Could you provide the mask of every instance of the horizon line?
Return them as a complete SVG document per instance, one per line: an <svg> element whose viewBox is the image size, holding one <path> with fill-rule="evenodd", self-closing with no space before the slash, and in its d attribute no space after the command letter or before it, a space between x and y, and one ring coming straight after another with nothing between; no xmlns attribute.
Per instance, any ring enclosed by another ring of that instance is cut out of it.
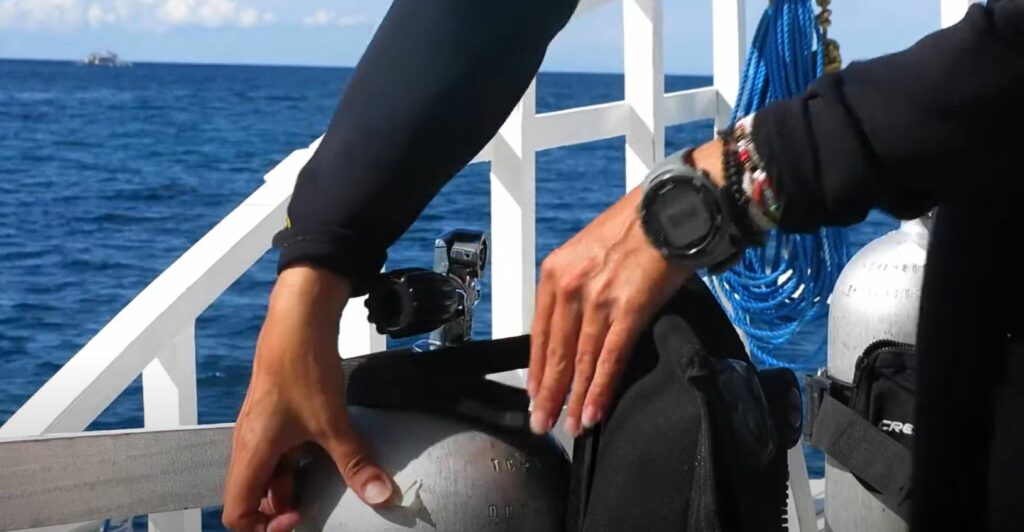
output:
<svg viewBox="0 0 1024 532"><path fill-rule="evenodd" d="M321 64L277 63L270 62L266 63L248 62L209 62L162 60L144 60L134 61L125 59L129 64L142 64L188 66L220 66L233 67L237 66L250 67L299 68L346 69L354 69L356 66ZM81 62L81 59L76 59L45 57L0 57L0 61L74 62ZM542 68L538 73L565 74L624 75L622 71L547 70ZM711 73L702 74L669 72L665 71L666 76L712 77Z"/></svg>

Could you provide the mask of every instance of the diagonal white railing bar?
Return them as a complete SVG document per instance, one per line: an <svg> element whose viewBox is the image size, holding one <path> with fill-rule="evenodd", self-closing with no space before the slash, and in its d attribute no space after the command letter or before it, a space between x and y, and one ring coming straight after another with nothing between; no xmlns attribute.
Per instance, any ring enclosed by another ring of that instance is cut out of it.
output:
<svg viewBox="0 0 1024 532"><path fill-rule="evenodd" d="M119 313L20 408L0 429L0 437L39 434L46 432L80 432L106 408L181 331L191 326L199 315L224 291L267 251L271 237L284 223L284 209L293 186L293 179L269 179L159 276ZM294 176L308 157L308 150L298 150L275 167L274 172L286 176Z"/></svg>

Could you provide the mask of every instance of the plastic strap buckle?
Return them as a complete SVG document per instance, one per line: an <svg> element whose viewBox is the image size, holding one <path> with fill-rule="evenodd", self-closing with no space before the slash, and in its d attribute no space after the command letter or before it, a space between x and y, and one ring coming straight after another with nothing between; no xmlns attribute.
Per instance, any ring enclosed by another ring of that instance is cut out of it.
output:
<svg viewBox="0 0 1024 532"><path fill-rule="evenodd" d="M805 380L805 386L807 398L807 415L803 433L803 442L810 444L814 432L815 422L820 412L822 403L826 395L830 396L845 405L849 405L853 386L838 382L829 375L826 368L821 368L816 375L806 375Z"/></svg>

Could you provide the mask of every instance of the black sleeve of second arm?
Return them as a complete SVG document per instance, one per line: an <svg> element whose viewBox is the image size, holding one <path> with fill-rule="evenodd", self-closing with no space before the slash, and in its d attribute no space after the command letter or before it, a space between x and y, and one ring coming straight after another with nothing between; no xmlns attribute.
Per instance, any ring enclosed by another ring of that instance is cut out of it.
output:
<svg viewBox="0 0 1024 532"><path fill-rule="evenodd" d="M1018 0L990 1L987 6L974 4L960 23L927 36L908 49L871 60L854 62L840 72L823 76L802 95L770 105L756 115L753 134L759 152L782 200L781 228L793 231L813 231L824 225L848 225L863 220L870 209L881 208L903 219L922 215L937 204L994 191L1020 191L1018 146L1024 109L1024 2Z"/></svg>

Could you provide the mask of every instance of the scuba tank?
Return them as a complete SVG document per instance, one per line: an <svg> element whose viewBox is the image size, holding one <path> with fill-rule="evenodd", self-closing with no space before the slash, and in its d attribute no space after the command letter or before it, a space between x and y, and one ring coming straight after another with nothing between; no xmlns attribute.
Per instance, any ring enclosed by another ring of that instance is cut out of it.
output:
<svg viewBox="0 0 1024 532"><path fill-rule="evenodd" d="M345 485L329 455L318 449L299 466L296 492L303 521L297 530L351 530L383 532L417 530L473 531L486 530L526 530L544 532L563 531L571 465L565 448L551 435L535 436L528 429L528 398L521 389L484 378L490 374L524 368L528 365L529 339L524 336L484 342L471 342L473 310L480 297L479 281L487 261L488 247L484 233L457 229L435 239L434 269L406 268L381 274L366 300L370 320L380 333L401 339L430 332L429 337L409 347L345 359L346 393L351 421L379 465L392 475L396 495L392 506L377 509L367 506Z"/></svg>
<svg viewBox="0 0 1024 532"><path fill-rule="evenodd" d="M837 280L830 302L827 370L810 380L811 413L808 424L812 443L826 453L826 488L825 511L826 529L842 532L864 531L891 532L908 530L910 462L913 436L913 400L916 332L931 217L903 222L899 228L867 244L849 262Z"/></svg>
<svg viewBox="0 0 1024 532"><path fill-rule="evenodd" d="M341 530L385 532L417 530L447 531L514 530L549 532L564 531L564 517L569 474L569 461L561 445L552 436L536 437L523 430L503 431L483 423L462 420L446 415L391 409L350 407L352 423L381 466L392 475L396 490L395 505L377 510L364 504L343 482L333 461L321 451L302 468L298 481L299 511L304 518L297 530Z"/></svg>

